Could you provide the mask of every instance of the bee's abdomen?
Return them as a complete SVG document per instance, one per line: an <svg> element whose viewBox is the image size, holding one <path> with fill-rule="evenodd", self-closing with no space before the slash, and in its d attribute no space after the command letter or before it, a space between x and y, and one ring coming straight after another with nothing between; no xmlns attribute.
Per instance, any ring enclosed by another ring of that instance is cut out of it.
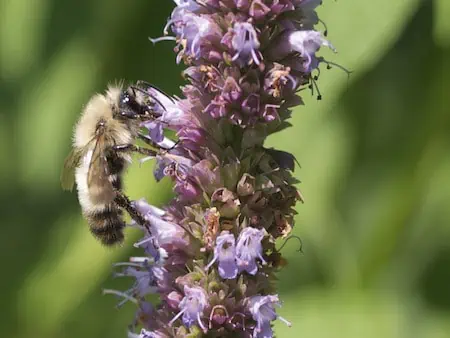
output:
<svg viewBox="0 0 450 338"><path fill-rule="evenodd" d="M123 233L123 229L126 225L122 217L122 211L114 205L110 205L109 207L104 209L104 210L93 213L86 214L85 216L90 226L90 230L94 236L100 240L104 245L110 246L116 244L120 244L123 240L124 236Z"/></svg>

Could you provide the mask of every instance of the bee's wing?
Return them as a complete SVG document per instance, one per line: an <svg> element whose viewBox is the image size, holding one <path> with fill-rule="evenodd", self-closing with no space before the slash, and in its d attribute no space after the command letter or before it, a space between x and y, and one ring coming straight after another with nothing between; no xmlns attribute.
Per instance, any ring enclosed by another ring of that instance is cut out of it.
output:
<svg viewBox="0 0 450 338"><path fill-rule="evenodd" d="M87 183L88 187L92 186L95 182L95 185L102 185L111 184L108 178L109 176L109 172L107 160L105 155L106 145L105 136L102 132L96 139L96 143L92 155L88 171Z"/></svg>
<svg viewBox="0 0 450 338"><path fill-rule="evenodd" d="M75 180L75 169L79 164L82 157L84 153L84 149L74 148L65 159L63 168L60 177L61 185L64 190L72 190Z"/></svg>

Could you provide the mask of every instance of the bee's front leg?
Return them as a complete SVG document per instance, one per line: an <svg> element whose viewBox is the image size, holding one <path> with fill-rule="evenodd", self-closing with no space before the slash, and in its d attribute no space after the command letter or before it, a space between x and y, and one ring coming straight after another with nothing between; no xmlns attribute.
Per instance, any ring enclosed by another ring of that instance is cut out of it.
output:
<svg viewBox="0 0 450 338"><path fill-rule="evenodd" d="M116 145L112 146L112 149L116 152L135 152L143 155L156 157L155 156L159 153L157 151L150 149L131 144L124 144L120 145Z"/></svg>
<svg viewBox="0 0 450 338"><path fill-rule="evenodd" d="M167 152L169 152L172 150L179 144L180 140L177 140L174 145L169 148L163 147L152 140L148 137L144 135L140 134L138 134L138 138L143 141L147 144L153 147L158 149L162 149Z"/></svg>
<svg viewBox="0 0 450 338"><path fill-rule="evenodd" d="M158 144L148 137L144 135L139 133L138 136L138 138L147 144L157 149L162 148Z"/></svg>

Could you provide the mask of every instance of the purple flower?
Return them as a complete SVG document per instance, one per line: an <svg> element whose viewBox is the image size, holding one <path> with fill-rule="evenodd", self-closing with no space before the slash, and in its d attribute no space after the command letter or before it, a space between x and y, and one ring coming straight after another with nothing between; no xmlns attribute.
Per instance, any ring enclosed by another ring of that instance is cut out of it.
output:
<svg viewBox="0 0 450 338"><path fill-rule="evenodd" d="M190 287L186 285L184 288L184 292L185 296L179 304L180 312L170 321L169 325L172 325L181 315L183 323L186 327L190 327L196 323L206 332L206 327L202 321L201 317L202 317L204 308L208 305L206 292L201 288L196 286Z"/></svg>
<svg viewBox="0 0 450 338"><path fill-rule="evenodd" d="M169 176L175 179L182 181L186 179L188 175L189 169L191 167L195 164L193 161L187 158L177 149L173 149L169 152L166 152L158 156L157 157L157 165L155 166L154 173L155 178L158 182L160 180L165 176Z"/></svg>
<svg viewBox="0 0 450 338"><path fill-rule="evenodd" d="M274 307L276 306L280 307L281 305L279 300L278 295L269 295L265 296L254 296L249 299L248 306L249 310L257 324L253 332L253 338L273 337L273 334L271 326L271 321L278 319L282 320L286 325L291 326L291 323L282 317L278 316L275 311Z"/></svg>
<svg viewBox="0 0 450 338"><path fill-rule="evenodd" d="M315 31L311 30L312 31L297 31L289 34L288 38L291 46L292 50L300 53L300 55L306 59L305 68L308 69L314 54L318 51L321 46L326 46L335 51L333 45L323 38L320 32Z"/></svg>
<svg viewBox="0 0 450 338"><path fill-rule="evenodd" d="M280 106L271 104L266 104L264 108L263 114L262 116L266 122L271 122L279 119L278 109L280 108Z"/></svg>
<svg viewBox="0 0 450 338"><path fill-rule="evenodd" d="M135 243L134 242L134 247L138 248L142 248L147 255L152 258L154 262L159 262L163 260L167 257L167 253L165 249L162 247L158 246L155 242L155 238L149 234L145 234L147 235L142 239Z"/></svg>
<svg viewBox="0 0 450 338"><path fill-rule="evenodd" d="M291 1L279 0L274 0L271 6L271 12L273 13L280 14L283 12L288 11L292 11L295 9L294 5Z"/></svg>
<svg viewBox="0 0 450 338"><path fill-rule="evenodd" d="M254 0L251 5L249 11L250 16L257 20L263 19L271 10L271 9L260 0Z"/></svg>
<svg viewBox="0 0 450 338"><path fill-rule="evenodd" d="M265 231L263 229L259 230L251 227L246 227L240 234L238 238L238 242L236 248L237 262L240 272L245 271L252 275L255 275L258 269L256 262L256 259L259 258L263 264L267 264L262 256L263 249L261 241L265 235Z"/></svg>
<svg viewBox="0 0 450 338"><path fill-rule="evenodd" d="M247 22L242 23L238 22L239 23L235 23L233 30L234 35L231 41L232 46L236 52L231 60L235 61L237 60L244 65L248 64L251 59L259 66L261 55L258 51L260 44L258 38L257 33L253 25Z"/></svg>
<svg viewBox="0 0 450 338"><path fill-rule="evenodd" d="M234 0L235 3L237 8L242 11L247 11L250 5L250 0Z"/></svg>
<svg viewBox="0 0 450 338"><path fill-rule="evenodd" d="M242 90L239 86L237 82L234 78L230 76L226 80L223 89L222 93L222 97L228 102L230 103L235 102L239 100L242 94Z"/></svg>
<svg viewBox="0 0 450 338"><path fill-rule="evenodd" d="M182 8L192 12L194 12L202 8L201 5L199 5L197 1L193 0L174 0L174 1L179 8Z"/></svg>
<svg viewBox="0 0 450 338"><path fill-rule="evenodd" d="M276 60L279 60L294 52L299 53L303 59L303 67L305 72L309 72L316 67L318 63L315 54L321 46L326 46L335 51L333 45L323 38L321 33L313 30L300 30L298 31L290 31L285 33L279 38L277 43L270 49L270 57Z"/></svg>
<svg viewBox="0 0 450 338"><path fill-rule="evenodd" d="M208 37L214 39L213 36L216 36L216 40L220 40L221 36L221 31L215 22L211 20L207 17L203 17L198 15L191 15L187 14L184 18L185 22L185 25L181 36L186 39L187 43L186 48L195 59L200 57L200 50L202 42ZM207 40L209 42L211 40Z"/></svg>
<svg viewBox="0 0 450 338"><path fill-rule="evenodd" d="M157 158L153 174L158 182L164 177L172 182L174 197L161 209L150 205L143 199L133 202L132 207L143 217L135 217L141 224L132 223L144 232L144 237L133 245L143 251L142 256L131 257L129 262L116 264L126 266L117 276L132 276L136 281L126 292L104 290L138 306L136 320L131 327L144 327L140 334L130 333L129 338L202 336L199 327L206 336L273 337L271 322L277 318L291 325L276 314L275 309L280 303L271 280L285 260L275 245L277 239L289 236L293 228L296 202L304 200L294 184L299 183L292 174L297 160L289 153L263 147L270 135L287 127L295 106L304 104L300 95L309 86L319 91L316 75L310 73L322 64L336 65L317 54L321 46L335 49L314 26L320 21L315 10L322 0L174 0L176 5L164 29L164 36L151 41L167 40L176 42L177 63L183 62L187 67L182 76L188 83L182 87L180 98L170 95L141 80L135 86L136 100L150 113L151 119L142 121L143 132L139 135L162 147L155 155L141 160ZM152 308L145 299L146 294L157 292L160 302Z"/></svg>
<svg viewBox="0 0 450 338"><path fill-rule="evenodd" d="M115 274L118 276L131 276L136 278L136 282L132 289L133 293L143 297L148 294L155 293L156 291L156 282L155 277L152 270L152 267L145 262L142 266L138 268L134 267L128 267L121 273Z"/></svg>
<svg viewBox="0 0 450 338"><path fill-rule="evenodd" d="M274 63L274 67L267 72L266 77L264 81L264 90L276 98L282 97L283 92L287 89L294 91L297 86L299 81L295 77L291 75L291 71L290 67L287 67L278 63Z"/></svg>
<svg viewBox="0 0 450 338"><path fill-rule="evenodd" d="M138 212L140 212L148 222L150 226L150 235L154 240L154 244L159 247L163 247L169 245L184 246L188 245L184 230L176 224L163 219L164 212L162 210L148 204L144 198L135 202L134 204Z"/></svg>
<svg viewBox="0 0 450 338"><path fill-rule="evenodd" d="M148 87L144 89L152 99L153 103L151 108L154 114L159 117L155 121L151 121L143 124L149 129L151 129L147 126L155 126L151 123L159 122L166 125L174 125L187 123L185 121L185 114L180 106L180 102L174 98L171 97L155 87Z"/></svg>
<svg viewBox="0 0 450 338"><path fill-rule="evenodd" d="M158 122L154 121L149 121L151 122L146 122L142 125L149 130L149 138L155 142L158 143L163 141L164 137L162 124Z"/></svg>
<svg viewBox="0 0 450 338"><path fill-rule="evenodd" d="M172 291L167 295L166 300L169 306L173 309L178 309L179 307L180 302L182 301L183 297L178 291Z"/></svg>
<svg viewBox="0 0 450 338"><path fill-rule="evenodd" d="M226 104L225 100L223 97L219 97L218 99L211 101L211 103L206 107L205 112L207 112L215 119L221 118L226 116L226 108L225 104Z"/></svg>
<svg viewBox="0 0 450 338"><path fill-rule="evenodd" d="M260 109L260 99L259 95L255 94L251 94L241 103L241 108L244 113L248 115L255 115L259 113Z"/></svg>
<svg viewBox="0 0 450 338"><path fill-rule="evenodd" d="M196 59L202 58L202 48L214 44L218 44L222 37L222 30L210 16L194 13L199 9L198 5L193 1L177 1L178 7L173 11L172 16L164 30L166 34L169 26L178 38L176 39L180 42L178 47L184 48L179 53L177 57L177 64L181 61L184 55L188 55ZM152 42L157 42L163 40L175 40L171 37L161 37L163 38L151 39Z"/></svg>
<svg viewBox="0 0 450 338"><path fill-rule="evenodd" d="M142 329L139 335L131 332L128 332L128 338L164 338L168 337L168 336L161 333L154 332L143 329Z"/></svg>
<svg viewBox="0 0 450 338"><path fill-rule="evenodd" d="M206 269L209 269L218 259L219 263L218 268L219 274L222 278L227 279L232 279L236 278L238 272L238 268L236 262L236 254L235 239L233 234L231 234L227 231L222 231L216 240L216 245L214 249L214 256L211 262L207 265Z"/></svg>
<svg viewBox="0 0 450 338"><path fill-rule="evenodd" d="M185 200L197 200L201 195L201 189L193 182L189 180L184 180L182 181L177 181L174 187L174 191L179 195Z"/></svg>

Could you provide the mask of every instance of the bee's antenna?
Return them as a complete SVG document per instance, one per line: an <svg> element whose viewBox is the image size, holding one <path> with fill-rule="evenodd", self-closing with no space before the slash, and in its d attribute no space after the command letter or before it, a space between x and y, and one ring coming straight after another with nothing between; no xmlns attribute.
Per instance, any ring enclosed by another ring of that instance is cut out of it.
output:
<svg viewBox="0 0 450 338"><path fill-rule="evenodd" d="M135 90L140 92L148 96L152 96L150 97L155 101L166 111L167 111L166 107L164 106L160 100L156 98L152 95L144 90L144 89L134 86L130 86L133 90L133 91Z"/></svg>
<svg viewBox="0 0 450 338"><path fill-rule="evenodd" d="M148 82L143 80L141 80L137 81L136 85L142 84L157 91L162 94L169 98L174 104L175 102L175 101L172 97L162 90L154 85Z"/></svg>
<svg viewBox="0 0 450 338"><path fill-rule="evenodd" d="M133 96L136 96L136 90L134 89L137 89L133 86L130 86L131 90L132 88Z"/></svg>

